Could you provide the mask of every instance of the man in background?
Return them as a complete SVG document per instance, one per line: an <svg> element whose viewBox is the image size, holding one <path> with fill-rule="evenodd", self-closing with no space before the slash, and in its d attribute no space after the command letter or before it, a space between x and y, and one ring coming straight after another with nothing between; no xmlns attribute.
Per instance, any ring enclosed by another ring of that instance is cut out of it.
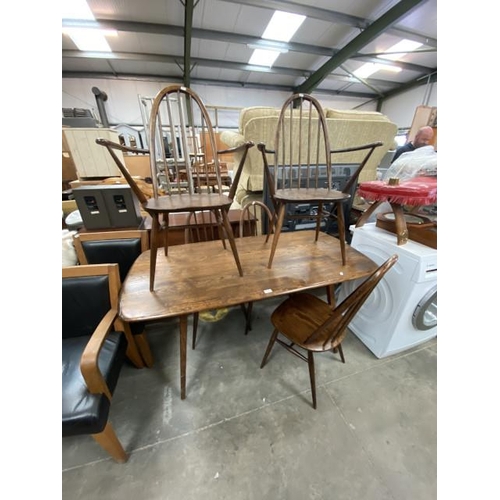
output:
<svg viewBox="0 0 500 500"><path fill-rule="evenodd" d="M408 152L414 151L414 150L424 146L428 146L432 140L434 136L434 132L431 126L422 126L417 132L413 141L410 141L405 144L397 149L391 162L391 164L402 154Z"/></svg>

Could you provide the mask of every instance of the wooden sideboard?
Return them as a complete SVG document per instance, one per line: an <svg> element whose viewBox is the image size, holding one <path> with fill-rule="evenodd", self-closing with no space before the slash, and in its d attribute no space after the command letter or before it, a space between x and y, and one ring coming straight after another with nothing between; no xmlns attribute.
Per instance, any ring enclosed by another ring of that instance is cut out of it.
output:
<svg viewBox="0 0 500 500"><path fill-rule="evenodd" d="M188 213L172 213L169 218L169 246L183 244L189 241L188 238L190 226L193 227L195 223L188 224ZM229 218L235 237L239 237L239 231L241 211L240 209L229 210ZM83 227L78 232L107 232L117 230L138 229L138 227L130 228L108 228L88 230ZM250 233L255 231L255 227L257 220L252 216L250 225L245 225L244 232L244 236L250 235ZM150 217L146 216L139 227L139 229L147 229L150 235L151 233L152 221ZM212 238L207 239L218 239L218 234L216 226ZM159 243L159 247L164 245L163 234ZM217 226L213 217L209 225Z"/></svg>

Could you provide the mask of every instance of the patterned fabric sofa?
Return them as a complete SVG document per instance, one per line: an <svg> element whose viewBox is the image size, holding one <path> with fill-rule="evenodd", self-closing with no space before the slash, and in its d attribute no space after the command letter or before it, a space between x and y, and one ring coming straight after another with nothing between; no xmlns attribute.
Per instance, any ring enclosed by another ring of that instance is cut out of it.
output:
<svg viewBox="0 0 500 500"><path fill-rule="evenodd" d="M397 126L381 113L350 110L337 110L329 108L324 109L330 136L331 148L336 149L355 146L382 140L384 145L376 149L372 156L360 175L359 182L376 179L376 170L381 160L387 151L393 147ZM269 149L273 148L275 132L280 111L280 108L264 107L250 107L241 110L239 120L239 131L224 131L221 135L221 140L230 147L238 146L246 141L253 141L256 145L260 142L264 142ZM249 150L236 195L236 200L239 204L248 194L263 192L263 167L261 154L255 146ZM335 163L355 163L364 152L334 155ZM236 164L241 158L235 158Z"/></svg>

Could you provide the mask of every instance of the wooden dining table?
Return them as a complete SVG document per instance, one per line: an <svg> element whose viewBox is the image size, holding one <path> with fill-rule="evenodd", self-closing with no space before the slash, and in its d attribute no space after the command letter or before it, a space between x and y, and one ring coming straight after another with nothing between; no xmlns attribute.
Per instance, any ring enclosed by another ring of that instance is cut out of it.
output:
<svg viewBox="0 0 500 500"><path fill-rule="evenodd" d="M373 261L346 244L346 264L342 265L339 239L321 232L318 241L314 241L314 230L284 232L271 269L267 267L271 245L270 241L266 242L266 236L250 236L237 239L236 243L244 275L239 275L235 266L232 251L224 249L221 241L211 241L179 245L169 248L168 257L161 250L157 253L155 291L149 291L149 276L150 256L148 251L141 254L131 268L121 288L119 312L122 319L129 322L157 320L173 317L179 317L180 351L180 399L186 399L187 328L189 315L198 312L228 307L333 285L367 276L378 267Z"/></svg>

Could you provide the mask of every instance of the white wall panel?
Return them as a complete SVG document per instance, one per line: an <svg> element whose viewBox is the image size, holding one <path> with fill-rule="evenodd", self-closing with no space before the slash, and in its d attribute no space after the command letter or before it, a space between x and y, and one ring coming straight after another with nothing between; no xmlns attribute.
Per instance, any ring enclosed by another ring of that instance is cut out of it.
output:
<svg viewBox="0 0 500 500"><path fill-rule="evenodd" d="M98 79L81 79L63 78L62 83L62 107L75 107L92 109L99 118L95 98L91 88L95 86L108 95L105 107L110 124L128 124L135 125L142 124L138 96L154 97L158 91L171 82ZM201 96L207 106L230 107L269 106L279 107L289 96L289 92L193 84L192 88ZM437 106L437 84L431 84L430 89L424 85L388 100L383 104L382 111L401 128L410 127L415 109L419 105ZM376 110L376 102L357 99L346 97L337 97L319 93L314 95L324 107L343 109L358 109L366 111ZM227 113L220 116L220 126L232 128L234 124L233 113ZM222 121L226 115L227 122Z"/></svg>

